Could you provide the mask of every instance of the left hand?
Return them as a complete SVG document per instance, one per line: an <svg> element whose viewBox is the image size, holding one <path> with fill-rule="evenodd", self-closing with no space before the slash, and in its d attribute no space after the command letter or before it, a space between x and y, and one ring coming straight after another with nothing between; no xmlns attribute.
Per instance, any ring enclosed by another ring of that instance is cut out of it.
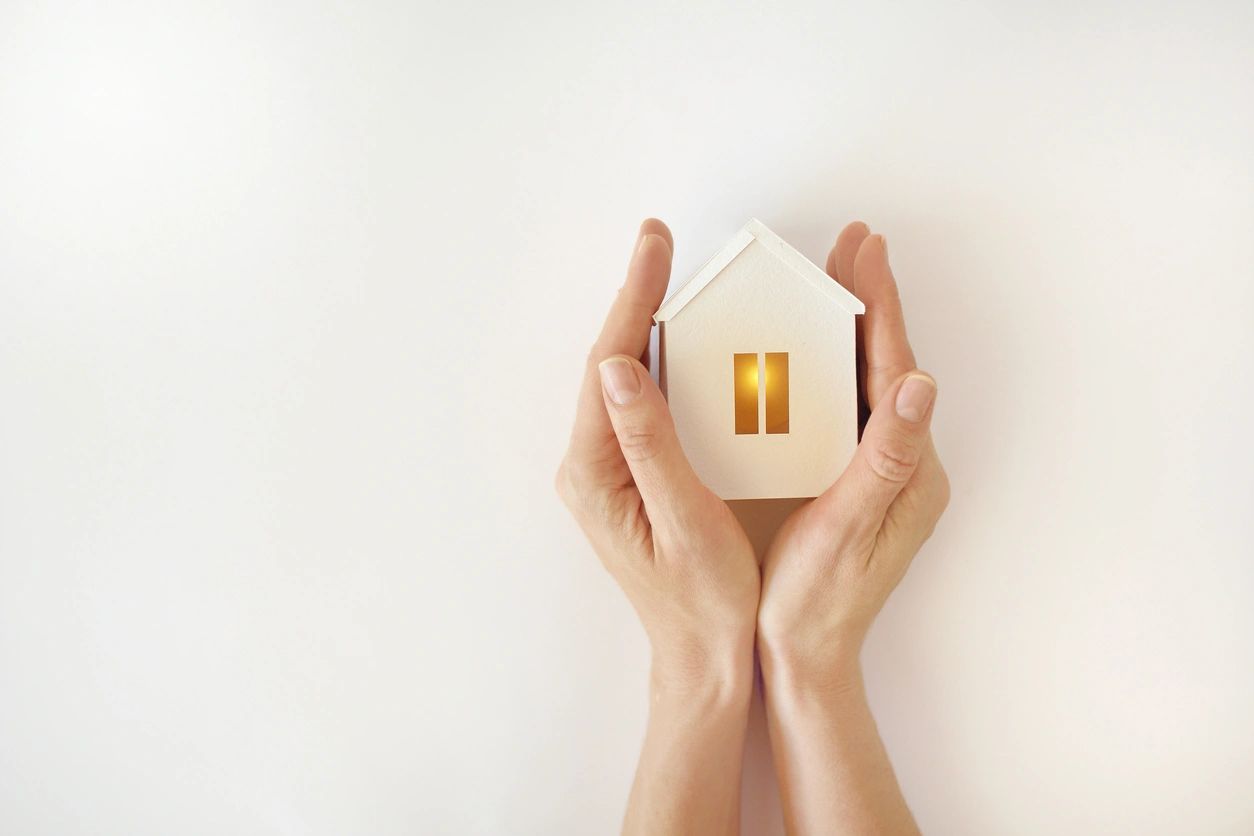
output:
<svg viewBox="0 0 1254 836"><path fill-rule="evenodd" d="M916 368L883 236L871 235L864 224L854 223L841 232L828 264L828 272L865 303L866 313L860 326L863 355L861 406L872 408L854 458L832 488L795 512L781 527L764 558L762 599L759 616L758 645L767 684L802 689L840 687L858 676L858 653L869 626L946 507L950 488L929 432L936 391L935 380Z"/></svg>

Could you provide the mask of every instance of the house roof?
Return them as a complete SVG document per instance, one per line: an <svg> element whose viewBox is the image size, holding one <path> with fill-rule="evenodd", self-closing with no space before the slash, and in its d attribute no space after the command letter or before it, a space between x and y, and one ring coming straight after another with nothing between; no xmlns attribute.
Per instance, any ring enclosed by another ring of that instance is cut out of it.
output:
<svg viewBox="0 0 1254 836"><path fill-rule="evenodd" d="M654 316L654 321L660 323L672 318L707 286L755 239L817 290L851 314L864 314L864 304L835 280L756 219L751 219L730 241L693 276L673 293L661 306Z"/></svg>

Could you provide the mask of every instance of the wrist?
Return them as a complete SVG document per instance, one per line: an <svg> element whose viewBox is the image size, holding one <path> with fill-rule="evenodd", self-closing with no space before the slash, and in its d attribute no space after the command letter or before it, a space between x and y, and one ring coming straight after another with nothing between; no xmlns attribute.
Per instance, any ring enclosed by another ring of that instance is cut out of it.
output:
<svg viewBox="0 0 1254 836"><path fill-rule="evenodd" d="M649 685L652 701L688 705L703 710L719 707L736 707L747 703L752 693L754 666L753 654L754 648L752 632L747 635L712 644L693 644L678 648L654 649Z"/></svg>
<svg viewBox="0 0 1254 836"><path fill-rule="evenodd" d="M795 636L782 640L760 631L757 643L764 684L774 695L802 697L807 694L824 695L862 689L860 657L862 642L861 636L852 634L838 637L815 637Z"/></svg>

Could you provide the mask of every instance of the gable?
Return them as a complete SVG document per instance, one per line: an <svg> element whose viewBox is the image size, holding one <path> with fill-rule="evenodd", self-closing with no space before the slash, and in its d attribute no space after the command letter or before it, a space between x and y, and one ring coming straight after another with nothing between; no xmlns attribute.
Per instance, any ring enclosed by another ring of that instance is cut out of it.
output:
<svg viewBox="0 0 1254 836"><path fill-rule="evenodd" d="M853 315L865 313L865 307L855 296L758 221L753 218L712 258L700 270L665 301L654 316L654 321L659 323L672 319L690 302L703 291L752 243L757 242L772 256L788 268L789 273L815 290L815 296L821 296Z"/></svg>

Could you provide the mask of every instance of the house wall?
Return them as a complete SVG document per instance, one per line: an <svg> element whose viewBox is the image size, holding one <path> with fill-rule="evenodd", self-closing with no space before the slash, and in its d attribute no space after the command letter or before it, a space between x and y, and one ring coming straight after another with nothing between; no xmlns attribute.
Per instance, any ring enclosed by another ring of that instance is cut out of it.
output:
<svg viewBox="0 0 1254 836"><path fill-rule="evenodd" d="M856 388L854 316L823 296L756 240L743 250L716 279L664 325L661 340L666 392L681 443L698 474L713 491L725 499L816 496L828 487L845 467L856 446ZM777 351L789 353L790 433L737 435L734 426L733 353Z"/></svg>

